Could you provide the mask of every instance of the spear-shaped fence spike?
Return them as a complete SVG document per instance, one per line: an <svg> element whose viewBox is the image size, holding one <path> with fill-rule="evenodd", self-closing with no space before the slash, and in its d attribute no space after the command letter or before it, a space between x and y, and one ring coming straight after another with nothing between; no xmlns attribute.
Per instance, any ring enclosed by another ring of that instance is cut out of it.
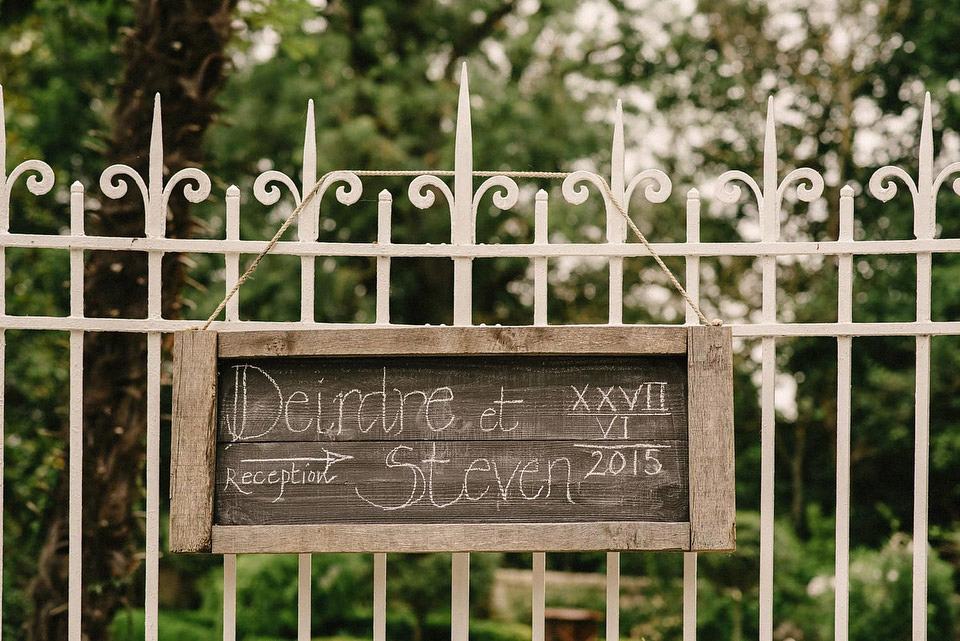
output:
<svg viewBox="0 0 960 641"><path fill-rule="evenodd" d="M454 208L451 234L453 244L472 244L475 240L475 223L472 219L473 183L472 132L467 65L464 61L462 68L458 106L455 143L454 186Z"/></svg>

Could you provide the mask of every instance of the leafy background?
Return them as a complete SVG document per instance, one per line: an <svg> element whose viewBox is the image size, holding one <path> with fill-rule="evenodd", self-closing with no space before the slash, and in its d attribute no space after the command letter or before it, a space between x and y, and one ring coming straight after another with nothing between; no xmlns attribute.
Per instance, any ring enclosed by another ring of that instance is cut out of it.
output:
<svg viewBox="0 0 960 641"><path fill-rule="evenodd" d="M758 239L756 206L722 206L711 198L713 179L729 167L759 177L766 98L775 97L781 174L805 165L824 173L826 197L808 206L788 196L782 220L785 240L836 239L839 188L850 183L856 192L856 239L912 238L912 205L905 191L883 206L865 192L875 168L890 162L916 174L919 112L924 90L932 93L937 168L960 158L960 54L953 43L960 24L960 2L900 1L602 0L359 1L244 0L233 11L229 78L217 98L222 110L204 138L204 169L215 181L211 201L191 209L199 235L223 237L223 191L236 182L243 194L242 238L268 238L293 205L288 195L272 208L250 198L254 177L272 167L300 180L306 101L315 101L319 169L449 169L460 63L468 62L473 100L474 164L477 169L564 170L587 167L609 175L610 122L617 97L624 101L629 171L658 166L674 180L674 195L655 209L638 200L630 209L642 230L656 241L683 241L685 192L696 186L705 196L702 236L705 242ZM73 179L87 185L91 217L101 205L97 184L121 97L115 89L125 66L122 44L142 1L0 1L0 73L5 87L7 166L38 157L54 167L58 183L50 195L36 198L17 186L11 198L12 231L57 234L68 226L67 191ZM850 639L907 638L910 624L914 359L911 339L862 336L854 340ZM778 339L774 638L824 640L832 637L835 508L836 350L832 339ZM66 466L64 434L67 342L62 332L8 332L5 413L3 627L7 638L21 638L38 601L27 589L40 567L56 486ZM702 638L746 639L758 637L759 471L758 344L741 340L736 347L738 550L734 555L700 555L698 629ZM935 337L932 358L928 639L957 639L960 520L960 345L955 337ZM388 637L438 639L449 633L449 556L390 556ZM222 572L217 558L162 557L160 638L189 640L219 636ZM680 637L681 558L668 554L624 554L623 574L638 581L622 594L622 634L639 640ZM316 554L313 559L313 634L319 637L369 637L371 557ZM295 558L241 557L238 572L238 637L249 641L295 637ZM320 238L357 242L376 239L376 192L386 187L395 194L393 241L444 243L450 226L440 207L419 212L404 197L404 182L366 180L364 201L350 208L325 204ZM7 314L64 315L70 311L66 252L22 249L6 251ZM915 316L915 268L912 256L855 256L854 317L857 322L910 320ZM530 568L529 555L473 555L471 636L498 640L529 638L529 611L496 605L511 572ZM399 323L449 323L452 319L452 269L449 260L394 260L390 320ZM778 319L801 322L836 321L837 265L835 259L778 260ZM474 323L532 323L530 261L496 258L475 264ZM375 264L366 259L318 258L317 320L372 322ZM549 307L550 323L605 322L608 272L603 262L551 260ZM759 313L759 262L751 258L707 258L702 267L704 310L729 322L752 322ZM298 319L297 258L270 257L240 294L243 318ZM624 322L680 323L683 307L646 260L627 260ZM602 609L602 594L572 579L603 572L603 555L549 555L549 604ZM185 318L205 318L223 295L223 259L181 256L188 277L175 296ZM550 239L594 242L603 239L603 208L563 206L554 182L534 185L551 191ZM143 638L142 567L136 562L109 579L126 595L109 628L116 639ZM530 242L533 228L529 194L513 213L481 207L478 242ZM934 320L956 320L960 261L948 253L934 258ZM957 238L960 202L946 189L938 200L938 236Z"/></svg>

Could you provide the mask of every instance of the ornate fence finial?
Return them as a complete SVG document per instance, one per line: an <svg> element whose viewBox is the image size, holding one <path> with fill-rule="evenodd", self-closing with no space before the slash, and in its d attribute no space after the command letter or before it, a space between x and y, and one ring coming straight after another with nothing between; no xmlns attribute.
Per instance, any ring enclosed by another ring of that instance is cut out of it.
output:
<svg viewBox="0 0 960 641"><path fill-rule="evenodd" d="M197 168L189 167L179 170L169 178L165 185L163 181L163 158L161 98L158 92L155 96L149 151L147 183L132 167L122 164L115 164L106 168L101 174L99 183L102 193L109 198L116 199L123 197L127 193L128 183L122 177L132 182L140 191L145 213L145 233L147 237L154 238L164 237L166 228L166 209L174 189L179 183L184 182L183 195L189 202L198 203L209 197L211 190L211 181L205 173Z"/></svg>
<svg viewBox="0 0 960 641"><path fill-rule="evenodd" d="M286 187L294 199L295 206L299 206L310 192L316 191L315 197L308 204L304 213L299 216L298 239L302 241L313 241L317 239L319 210L322 199L329 187L336 182L346 183L339 186L336 191L336 199L344 205L351 205L357 202L362 194L363 188L362 181L355 172L347 170L333 171L323 175L318 182L317 173L316 131L314 102L311 98L308 102L304 134L302 174L302 186L298 188L294 180L289 176L280 171L271 169L263 172L255 179L253 189L255 198L261 203L268 206L276 204L282 196L282 192L278 184Z"/></svg>
<svg viewBox="0 0 960 641"><path fill-rule="evenodd" d="M942 184L952 174L960 171L960 162L955 162L945 167L934 179L933 172L934 156L930 92L926 92L924 100L918 154L918 173L916 182L903 168L889 165L880 168L872 175L869 184L870 192L878 199L883 202L889 201L898 191L894 178L899 178L909 190L913 199L914 217L914 233L917 239L933 239L936 232L936 199ZM953 182L952 190L960 196L960 177Z"/></svg>
<svg viewBox="0 0 960 641"><path fill-rule="evenodd" d="M472 217L473 187L473 158L471 112L468 74L466 62L462 64L456 125L453 206L451 237L454 244L474 244L476 235L476 225Z"/></svg>
<svg viewBox="0 0 960 641"><path fill-rule="evenodd" d="M768 98L765 129L762 171L762 187L750 176L741 170L728 170L719 176L715 185L715 197L723 203L733 204L739 201L743 190L732 182L736 180L747 185L752 191L756 200L760 216L761 239L765 241L779 241L780 229L780 215L784 193L789 186L797 184L797 199L809 203L823 195L824 181L822 176L814 170L806 167L794 169L778 182L778 157L773 97Z"/></svg>

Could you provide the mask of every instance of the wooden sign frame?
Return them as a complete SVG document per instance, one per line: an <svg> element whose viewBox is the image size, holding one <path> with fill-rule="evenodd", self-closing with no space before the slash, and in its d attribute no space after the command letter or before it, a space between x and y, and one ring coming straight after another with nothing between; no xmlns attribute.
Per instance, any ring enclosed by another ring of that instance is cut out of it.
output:
<svg viewBox="0 0 960 641"><path fill-rule="evenodd" d="M423 327L301 330L281 332L178 331L175 338L172 437L170 551L218 553L574 551L601 550L732 550L735 546L735 510L731 331L728 327L612 326L558 326L550 327ZM327 524L301 525L215 525L214 500L217 442L218 360L223 358L478 355L496 354L579 355L687 355L689 522L609 521L562 523Z"/></svg>

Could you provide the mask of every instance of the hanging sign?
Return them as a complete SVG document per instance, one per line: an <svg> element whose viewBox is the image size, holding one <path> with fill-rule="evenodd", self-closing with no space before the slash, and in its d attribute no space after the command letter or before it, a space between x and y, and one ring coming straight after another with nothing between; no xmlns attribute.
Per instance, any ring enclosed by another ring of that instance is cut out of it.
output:
<svg viewBox="0 0 960 641"><path fill-rule="evenodd" d="M175 339L171 501L171 551L217 553L357 551L362 552L638 550L726 550L734 548L734 502L731 333L724 327L574 327L329 329L283 332L180 332Z"/></svg>

